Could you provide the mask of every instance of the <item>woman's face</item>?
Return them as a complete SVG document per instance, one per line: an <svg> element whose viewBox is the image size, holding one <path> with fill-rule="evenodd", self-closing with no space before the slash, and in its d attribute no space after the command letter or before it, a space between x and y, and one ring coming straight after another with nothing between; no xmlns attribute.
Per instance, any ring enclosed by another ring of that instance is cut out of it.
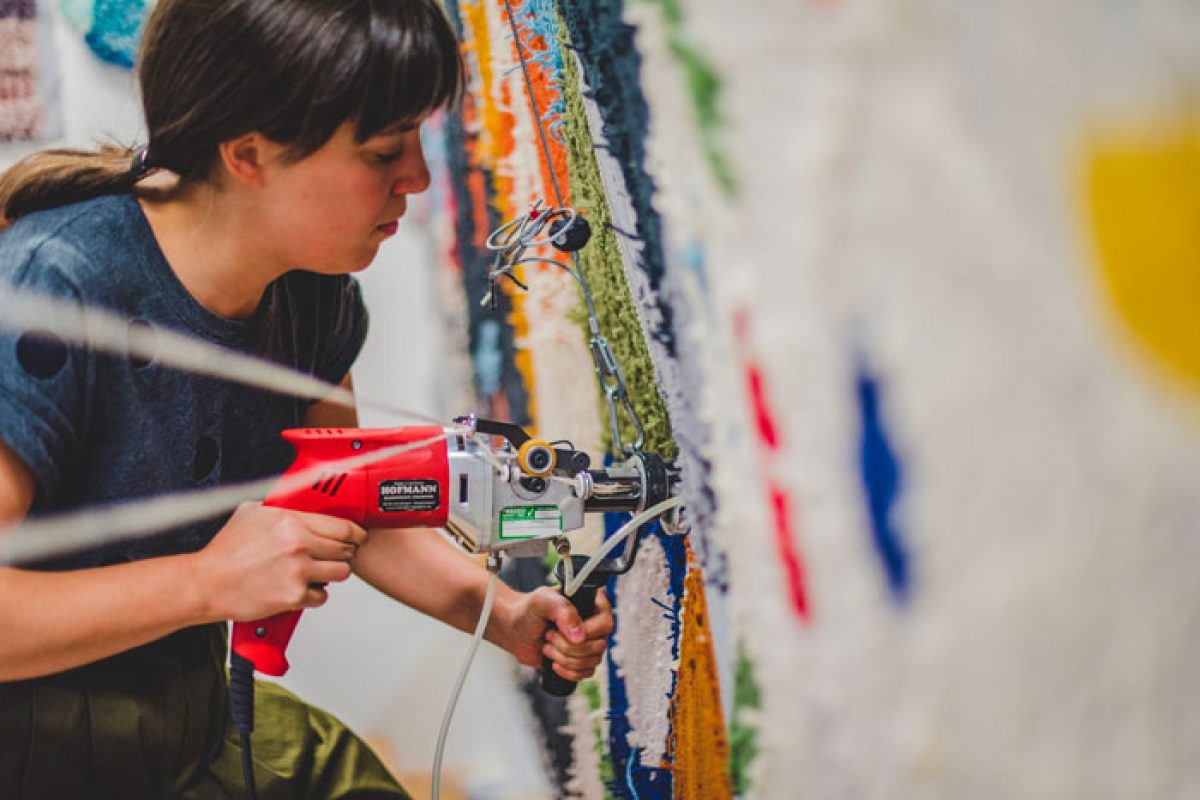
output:
<svg viewBox="0 0 1200 800"><path fill-rule="evenodd" d="M361 143L355 140L353 125L347 121L321 148L298 162L287 163L277 159L269 169L263 199L267 207L262 222L274 250L292 268L332 274L360 271L372 262L381 243L395 233L398 220L406 211L408 195L425 191L431 182L421 146L419 127L394 126Z"/></svg>

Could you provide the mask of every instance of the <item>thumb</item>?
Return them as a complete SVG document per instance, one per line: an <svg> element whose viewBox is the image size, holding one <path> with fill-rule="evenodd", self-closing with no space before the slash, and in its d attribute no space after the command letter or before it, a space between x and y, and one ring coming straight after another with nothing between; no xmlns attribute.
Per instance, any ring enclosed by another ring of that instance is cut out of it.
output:
<svg viewBox="0 0 1200 800"><path fill-rule="evenodd" d="M584 641L585 637L582 618L570 600L558 592L552 590L543 594L549 604L545 615L568 640L576 644Z"/></svg>

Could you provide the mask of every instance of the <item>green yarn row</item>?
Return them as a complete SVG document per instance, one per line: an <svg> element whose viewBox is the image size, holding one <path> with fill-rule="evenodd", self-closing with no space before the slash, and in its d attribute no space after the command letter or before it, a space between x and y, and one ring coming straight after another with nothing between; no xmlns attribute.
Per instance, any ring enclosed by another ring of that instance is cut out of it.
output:
<svg viewBox="0 0 1200 800"><path fill-rule="evenodd" d="M573 58L565 58L562 92L566 110L564 131L567 144L572 203L588 220L592 230L592 240L579 253L582 271L592 291L602 333L608 339L614 354L624 373L630 399L645 431L644 449L672 459L677 453L666 404L658 389L657 377L640 324L611 222L611 216L595 155L580 90L578 70ZM606 446L612 445L605 402L602 397L600 406ZM621 415L621 437L629 443L635 439L632 425ZM580 320L586 322L586 314L580 311ZM566 41L559 44L567 51Z"/></svg>

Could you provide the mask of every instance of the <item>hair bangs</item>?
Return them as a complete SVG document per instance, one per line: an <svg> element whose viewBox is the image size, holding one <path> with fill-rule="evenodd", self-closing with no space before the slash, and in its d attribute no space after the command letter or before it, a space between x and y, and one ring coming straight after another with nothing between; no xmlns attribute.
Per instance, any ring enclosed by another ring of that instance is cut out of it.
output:
<svg viewBox="0 0 1200 800"><path fill-rule="evenodd" d="M429 0L366 0L370 10L370 22L364 55L360 55L360 70L349 95L356 100L349 116L355 124L356 137L361 143L393 125L415 124L431 112L457 102L462 90L463 70L458 41L450 24L439 7Z"/></svg>
<svg viewBox="0 0 1200 800"><path fill-rule="evenodd" d="M254 130L288 147L286 157L296 162L318 150L346 123L361 143L393 125L416 124L431 111L457 101L464 87L458 37L436 0L160 0L146 30L140 76L154 162L191 179L203 179L214 161L219 143Z"/></svg>

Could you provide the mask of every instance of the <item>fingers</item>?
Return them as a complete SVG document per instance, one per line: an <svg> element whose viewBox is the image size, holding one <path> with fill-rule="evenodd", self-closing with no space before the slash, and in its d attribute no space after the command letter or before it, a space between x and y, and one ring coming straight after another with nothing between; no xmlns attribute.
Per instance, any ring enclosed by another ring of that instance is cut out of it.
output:
<svg viewBox="0 0 1200 800"><path fill-rule="evenodd" d="M550 660L555 672L567 679L577 681L590 676L601 662L606 648L605 639L589 640L581 644L570 644L556 634L558 642L565 642L566 647L546 641L542 647L542 655Z"/></svg>
<svg viewBox="0 0 1200 800"><path fill-rule="evenodd" d="M365 531L348 521L322 515L302 512L288 512L287 517L276 532L284 542L284 551L293 559L300 558L299 563L293 561L289 573L289 582L300 592L294 608L312 608L326 604L329 596L323 585L345 581L352 573L350 562L357 554L359 534L365 535Z"/></svg>
<svg viewBox="0 0 1200 800"><path fill-rule="evenodd" d="M573 653L592 652L597 644L602 651L606 645L608 637L611 633L611 626L605 628L597 625L595 630L588 635L585 639L579 642L573 642L555 628L548 628L544 641L565 653Z"/></svg>
<svg viewBox="0 0 1200 800"><path fill-rule="evenodd" d="M595 598L595 613L585 621L585 634L588 639L599 637L605 639L613 633L615 625L612 613L612 607L605 590L602 588L597 591Z"/></svg>
<svg viewBox="0 0 1200 800"><path fill-rule="evenodd" d="M351 574L351 561L356 557L359 545L366 540L367 532L360 526L340 518L247 502L239 506L225 526L203 550L204 558L198 559L215 594L224 598L220 617L239 620L263 619L283 611L317 607L325 603L329 597L323 585L345 581Z"/></svg>
<svg viewBox="0 0 1200 800"><path fill-rule="evenodd" d="M546 618L553 624L553 628L565 635L568 641L577 643L586 640L584 623L578 611L569 600L557 592L549 591L543 594L550 606Z"/></svg>
<svg viewBox="0 0 1200 800"><path fill-rule="evenodd" d="M304 552L315 560L347 562L353 559L357 555L358 547L355 543L340 541L318 536L308 536L304 545Z"/></svg>
<svg viewBox="0 0 1200 800"><path fill-rule="evenodd" d="M550 666L555 673L568 680L577 682L591 677L600 663L598 659L594 661L580 661L572 663L561 661L547 653L547 657L550 658Z"/></svg>
<svg viewBox="0 0 1200 800"><path fill-rule="evenodd" d="M307 529L318 536L340 542L350 543L356 546L363 544L367 538L367 531L360 526L348 520L321 514L299 511L291 511L297 517Z"/></svg>
<svg viewBox="0 0 1200 800"><path fill-rule="evenodd" d="M604 589L599 589L595 597L595 612L586 620L581 620L576 609L568 601L567 610L557 609L551 620L555 625L547 631L546 640L564 652L575 652L579 646L598 641L603 649L604 644L613 631L615 627L610 603ZM579 634L573 636L570 629L564 627L564 619L568 625L573 623L579 626Z"/></svg>
<svg viewBox="0 0 1200 800"><path fill-rule="evenodd" d="M599 662L606 648L606 642L602 640L596 640L577 645L570 645L568 649L548 641L543 644L542 651L543 655L558 663L575 668L581 668L588 665L593 666Z"/></svg>
<svg viewBox="0 0 1200 800"><path fill-rule="evenodd" d="M315 608L324 605L328 598L328 592L323 588L313 586L309 586L306 591L304 598L301 604L301 608Z"/></svg>
<svg viewBox="0 0 1200 800"><path fill-rule="evenodd" d="M282 517L276 521L273 532L283 550L296 555L304 555L314 559L325 560L347 561L354 558L361 543L365 541L367 533L364 529L348 520L305 512L284 511Z"/></svg>
<svg viewBox="0 0 1200 800"><path fill-rule="evenodd" d="M313 561L305 571L308 584L317 584L341 582L347 579L351 573L351 566L346 561Z"/></svg>
<svg viewBox="0 0 1200 800"><path fill-rule="evenodd" d="M597 592L595 599L595 612L586 620L580 623L580 637L575 641L558 627L565 620L569 626L573 615L558 610L553 619L555 626L547 629L542 648L542 654L551 660L554 672L569 680L578 681L590 676L602 660L608 639L614 628L611 605L603 589ZM575 620L579 619L577 611L573 616ZM575 611L572 605L570 610Z"/></svg>

